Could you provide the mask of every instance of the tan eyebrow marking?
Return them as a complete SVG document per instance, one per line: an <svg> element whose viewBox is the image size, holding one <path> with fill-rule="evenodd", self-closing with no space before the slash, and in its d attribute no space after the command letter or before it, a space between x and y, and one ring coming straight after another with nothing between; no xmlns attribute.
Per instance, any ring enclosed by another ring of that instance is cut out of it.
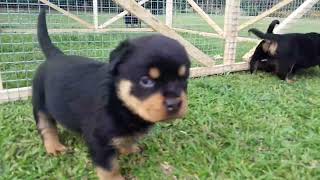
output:
<svg viewBox="0 0 320 180"><path fill-rule="evenodd" d="M152 79L156 79L160 77L160 70L157 68L155 67L153 67L149 69L149 75Z"/></svg>
<svg viewBox="0 0 320 180"><path fill-rule="evenodd" d="M186 67L187 66L183 65L179 67L178 71L178 75L182 77L183 76L185 76L186 72Z"/></svg>

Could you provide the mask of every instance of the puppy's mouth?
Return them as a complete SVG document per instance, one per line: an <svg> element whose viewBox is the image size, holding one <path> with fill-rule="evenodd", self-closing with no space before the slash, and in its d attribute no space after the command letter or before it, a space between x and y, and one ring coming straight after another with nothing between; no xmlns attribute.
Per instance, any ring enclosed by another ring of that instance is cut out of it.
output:
<svg viewBox="0 0 320 180"><path fill-rule="evenodd" d="M171 122L176 119L181 118L185 116L187 112L187 97L186 99L184 92L183 95L181 97L172 99L173 98L169 98L165 100L164 107L166 109L167 113L167 118L161 121L162 122Z"/></svg>
<svg viewBox="0 0 320 180"><path fill-rule="evenodd" d="M143 114L144 113L139 114L141 117L147 121L150 121L154 123L159 122L164 122L166 123L171 122L179 118L181 118L185 116L187 112L188 107L187 106L187 100L185 94L181 97L172 99L173 98L165 98L162 96L158 97L163 100L157 101L153 101L153 103L147 103L147 106L145 106L145 113Z"/></svg>

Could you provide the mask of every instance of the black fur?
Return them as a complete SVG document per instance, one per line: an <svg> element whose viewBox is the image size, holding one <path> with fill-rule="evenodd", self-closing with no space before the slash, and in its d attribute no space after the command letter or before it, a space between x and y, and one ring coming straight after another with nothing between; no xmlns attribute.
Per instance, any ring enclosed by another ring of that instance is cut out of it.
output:
<svg viewBox="0 0 320 180"><path fill-rule="evenodd" d="M137 134L145 133L154 124L137 115L126 107L116 92L117 84L120 80L127 79L135 85L132 90L131 94L142 101L146 98L156 92L162 92L165 97L171 97L179 94L187 89L187 79L189 75L190 62L185 50L177 41L160 35L147 36L122 42L110 55L110 64L99 62L85 57L77 56L68 56L52 44L48 34L44 9L42 9L38 20L38 39L41 48L46 57L46 61L40 65L34 77L33 84L33 96L32 100L34 116L37 123L39 119L38 112L44 113L53 123L58 122L67 128L81 133L84 137L88 145L92 159L95 164L108 170L112 169L111 160L117 152L115 148L110 141L116 137L122 137L133 136ZM161 79L157 80L154 88L150 89L144 89L138 86L139 78L147 73L147 69L151 66L155 66L165 73ZM187 69L185 76L181 77L177 77L176 70L180 65L185 65Z"/></svg>
<svg viewBox="0 0 320 180"><path fill-rule="evenodd" d="M272 42L277 43L277 47L275 55L269 55L268 59L273 61L275 72L280 79L284 80L289 78L298 70L311 67L320 64L320 34L314 32L302 34L302 33L277 34L268 33L264 33L258 30L253 28L248 31L251 32L260 38Z"/></svg>
<svg viewBox="0 0 320 180"><path fill-rule="evenodd" d="M276 25L281 23L280 22L279 20L273 20L269 26L267 30L267 33L273 33L273 31Z"/></svg>
<svg viewBox="0 0 320 180"><path fill-rule="evenodd" d="M38 26L38 41L42 50L46 58L48 58L52 56L60 54L60 55L63 54L61 50L59 50L56 46L52 44L51 39L49 38L45 16L45 10L43 7L41 13L44 15L40 16L39 15Z"/></svg>
<svg viewBox="0 0 320 180"><path fill-rule="evenodd" d="M268 72L274 72L275 68L274 61L270 56L271 55L265 52L264 51L262 45L267 42L264 40L262 40L257 47L253 55L250 60L250 72L252 73L257 70L260 70ZM267 33L271 33L272 34L274 29L276 25L280 23L278 20L273 20L269 26L267 30Z"/></svg>

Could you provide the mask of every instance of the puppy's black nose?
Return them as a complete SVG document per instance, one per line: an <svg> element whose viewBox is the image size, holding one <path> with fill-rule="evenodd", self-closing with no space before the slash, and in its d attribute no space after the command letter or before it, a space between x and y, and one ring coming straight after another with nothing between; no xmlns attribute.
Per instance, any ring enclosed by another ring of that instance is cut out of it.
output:
<svg viewBox="0 0 320 180"><path fill-rule="evenodd" d="M180 98L169 98L165 100L165 105L167 109L168 112L170 113L174 113L178 111L180 109L182 102Z"/></svg>

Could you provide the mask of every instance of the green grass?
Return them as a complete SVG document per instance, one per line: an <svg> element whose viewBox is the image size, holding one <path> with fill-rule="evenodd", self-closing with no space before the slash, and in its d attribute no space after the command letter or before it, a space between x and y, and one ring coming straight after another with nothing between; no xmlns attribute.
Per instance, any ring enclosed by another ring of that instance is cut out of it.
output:
<svg viewBox="0 0 320 180"><path fill-rule="evenodd" d="M156 126L140 144L145 150L142 154L132 155L120 158L121 172L128 177L142 179L170 179L174 176L178 179L320 179L320 113L319 109L320 99L320 72L319 68L314 68L297 75L298 81L292 84L288 84L270 75L262 73L251 75L245 72L190 80L189 89L189 113L185 118L170 124L161 124ZM62 130L60 134L63 142L74 150L70 153L56 157L47 156L37 133L31 111L30 101L1 104L0 129L0 179L91 179L96 178L93 166L87 153L87 148L79 135ZM170 169L169 173L163 170L164 163Z"/></svg>

